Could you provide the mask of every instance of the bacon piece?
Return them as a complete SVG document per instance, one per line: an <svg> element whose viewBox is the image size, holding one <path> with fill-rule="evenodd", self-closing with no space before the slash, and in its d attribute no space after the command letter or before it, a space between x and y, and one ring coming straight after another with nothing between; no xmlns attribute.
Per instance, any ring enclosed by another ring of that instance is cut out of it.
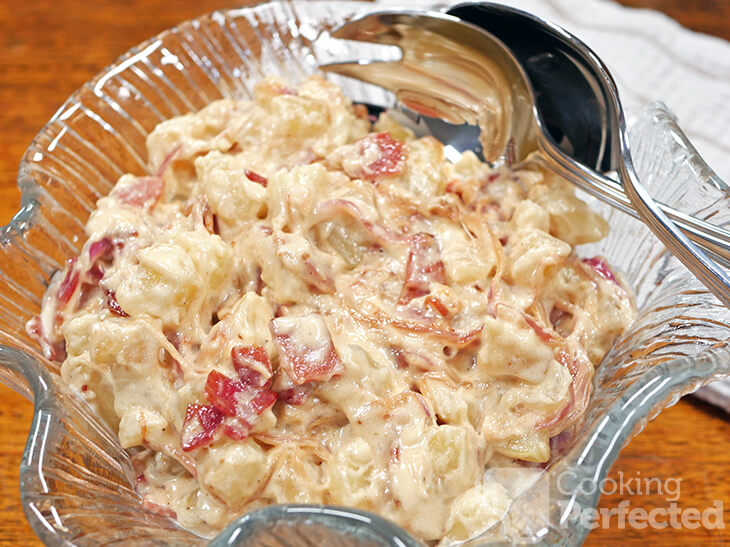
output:
<svg viewBox="0 0 730 547"><path fill-rule="evenodd" d="M550 453L552 457L560 456L568 452L568 451L573 445L573 435L570 430L566 430L550 439Z"/></svg>
<svg viewBox="0 0 730 547"><path fill-rule="evenodd" d="M392 356L398 369L407 369L409 366L408 360L406 358L405 351L401 348L392 345L389 349Z"/></svg>
<svg viewBox="0 0 730 547"><path fill-rule="evenodd" d="M262 387L267 387L271 384L272 376L271 378L272 367L268 356L264 348L259 345L254 345L250 346L236 346L231 351L233 365L239 376L239 380L244 386ZM266 377L262 374L262 370L268 373Z"/></svg>
<svg viewBox="0 0 730 547"><path fill-rule="evenodd" d="M326 273L321 272L313 262L311 257L303 257L303 261L302 265L304 274L311 287L324 294L331 294L335 292L335 283L333 278Z"/></svg>
<svg viewBox="0 0 730 547"><path fill-rule="evenodd" d="M105 271L103 266L99 263L94 263L85 274L85 282L93 285L97 285L103 278Z"/></svg>
<svg viewBox="0 0 730 547"><path fill-rule="evenodd" d="M411 237L410 245L405 274L405 281L399 301L402 304L406 304L415 298L428 294L431 282L445 284L446 280L444 264L441 259L439 247L433 235L426 233L417 233Z"/></svg>
<svg viewBox="0 0 730 547"><path fill-rule="evenodd" d="M268 183L268 179L262 175L259 174L249 169L245 169L244 173L246 178L263 186L263 187L267 187Z"/></svg>
<svg viewBox="0 0 730 547"><path fill-rule="evenodd" d="M280 365L294 383L300 385L312 381L327 381L336 375L341 374L344 370L344 365L336 352L322 315L316 314L310 314L306 316L290 316L273 318L271 322L271 329L280 354Z"/></svg>
<svg viewBox="0 0 730 547"><path fill-rule="evenodd" d="M48 353L47 357L52 361L57 362L62 362L66 359L67 355L65 347L67 346L64 338L59 339L48 345Z"/></svg>
<svg viewBox="0 0 730 547"><path fill-rule="evenodd" d="M258 84L263 85L265 92L269 92L273 94L284 95L296 95L298 94L297 90L284 85L278 82L268 82L265 84Z"/></svg>
<svg viewBox="0 0 730 547"><path fill-rule="evenodd" d="M314 384L308 383L300 386L296 386L282 391L278 394L278 400L286 404L289 404L295 406L303 404L309 398L314 388Z"/></svg>
<svg viewBox="0 0 730 547"><path fill-rule="evenodd" d="M124 243L109 237L104 237L99 240L92 242L88 245L89 267L87 271L83 272L82 279L84 284L82 291L89 288L89 286L94 287L102 280L106 270L100 261L109 261L113 259L114 252L123 247ZM121 310L117 303L113 311ZM109 300L108 290L107 292L107 300ZM113 304L109 304L111 309Z"/></svg>
<svg viewBox="0 0 730 547"><path fill-rule="evenodd" d="M441 316L445 317L449 315L449 310L438 297L430 296L425 299L425 304L431 307L438 312Z"/></svg>
<svg viewBox="0 0 730 547"><path fill-rule="evenodd" d="M124 311L118 302L115 294L113 290L106 289L106 297L107 305L111 312L121 317L129 317L129 314Z"/></svg>
<svg viewBox="0 0 730 547"><path fill-rule="evenodd" d="M181 436L181 446L184 451L189 451L208 444L212 441L217 430L223 420L223 414L211 405L207 405L192 403L187 406L185 419L183 424Z"/></svg>
<svg viewBox="0 0 730 547"><path fill-rule="evenodd" d="M541 341L549 345L554 345L560 342L559 337L553 332L543 327L531 316L524 312L519 312L525 322L535 333Z"/></svg>
<svg viewBox="0 0 730 547"><path fill-rule="evenodd" d="M205 197L202 197L198 203L196 212L200 215L200 220L207 231L211 234L220 234L219 224L217 215L213 211Z"/></svg>
<svg viewBox="0 0 730 547"><path fill-rule="evenodd" d="M62 308L67 304L74 293L79 283L80 274L76 269L77 258L71 258L67 263L67 269L66 274L59 286L56 296L60 308Z"/></svg>
<svg viewBox="0 0 730 547"><path fill-rule="evenodd" d="M190 342L189 337L184 336L182 332L168 329L164 329L163 332L166 338L175 349L179 352L181 352L184 344Z"/></svg>
<svg viewBox="0 0 730 547"><path fill-rule="evenodd" d="M90 263L95 263L97 259L109 257L114 248L114 244L110 238L105 237L90 244L88 252Z"/></svg>
<svg viewBox="0 0 730 547"><path fill-rule="evenodd" d="M145 497L142 502L142 507L146 510L160 515L166 517L173 519L177 519L177 515L175 511L169 508L152 501Z"/></svg>
<svg viewBox="0 0 730 547"><path fill-rule="evenodd" d="M251 407L257 415L259 415L272 406L276 401L278 397L276 393L268 389L261 389L251 400Z"/></svg>
<svg viewBox="0 0 730 547"><path fill-rule="evenodd" d="M472 202L474 195L474 190L471 189L468 184L468 181L453 180L448 183L445 187L445 192L455 194L460 200L463 203Z"/></svg>
<svg viewBox="0 0 730 547"><path fill-rule="evenodd" d="M273 405L277 398L276 394L267 388L259 388L233 380L215 370L214 370L209 373L203 394L215 409L225 416L223 424L223 433L231 438L240 440L246 437L252 428L257 416Z"/></svg>
<svg viewBox="0 0 730 547"><path fill-rule="evenodd" d="M389 132L383 132L375 134L370 134L356 142L355 146L357 153L370 162L363 166L363 177L371 181L384 176L391 176L402 172L405 167L405 144L393 138Z"/></svg>
<svg viewBox="0 0 730 547"><path fill-rule="evenodd" d="M112 191L112 195L115 195L121 203L142 208L150 207L156 204L162 194L165 185L159 176L146 176L144 177L138 177L135 182L126 185L120 188L116 188Z"/></svg>
<svg viewBox="0 0 730 547"><path fill-rule="evenodd" d="M203 217L203 224L207 231L211 234L220 234L220 230L217 215L209 211L208 210L206 216Z"/></svg>
<svg viewBox="0 0 730 547"><path fill-rule="evenodd" d="M218 411L227 416L236 416L238 403L236 399L236 395L246 390L246 386L231 379L217 371L213 370L208 375L204 390L205 397Z"/></svg>
<svg viewBox="0 0 730 547"><path fill-rule="evenodd" d="M251 432L252 426L242 419L235 416L230 417L228 416L223 419L222 431L224 435L234 440L244 440L248 437L250 432Z"/></svg>
<svg viewBox="0 0 730 547"><path fill-rule="evenodd" d="M399 347L391 346L389 349L397 369L409 369L416 370L420 372L430 372L435 370L438 368L436 363L426 355L417 352L409 351Z"/></svg>
<svg viewBox="0 0 730 547"><path fill-rule="evenodd" d="M595 257L582 259L582 262L591 268L598 276L611 282L619 286L619 283L606 261L600 255Z"/></svg>
<svg viewBox="0 0 730 547"><path fill-rule="evenodd" d="M52 361L61 362L66 359L65 343L65 339L60 337L55 340L51 340L48 335L44 330L40 316L35 315L26 324L26 331L32 339L36 340L43 350L44 357Z"/></svg>

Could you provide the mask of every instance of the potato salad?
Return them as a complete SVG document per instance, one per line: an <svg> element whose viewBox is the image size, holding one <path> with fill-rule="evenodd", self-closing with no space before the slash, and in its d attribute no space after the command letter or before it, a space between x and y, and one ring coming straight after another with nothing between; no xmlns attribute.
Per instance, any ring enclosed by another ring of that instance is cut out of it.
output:
<svg viewBox="0 0 730 547"><path fill-rule="evenodd" d="M108 195L99 200L86 225L87 243L51 280L40 314L26 326L41 344L48 359L60 364L61 378L91 406L129 449L138 474L136 485L144 506L208 537L245 512L271 504L298 503L339 505L377 512L427 542L446 545L479 535L503 516L511 500L504 487L484 477L488 468L506 465L538 465L551 459L551 439L578 428L591 394L593 370L636 314L630 291L602 257L579 257L575 246L603 238L608 224L575 196L572 186L532 162L492 168L467 151L455 162L445 161L444 146L432 137L417 138L385 112L376 119L361 105L353 105L337 86L315 75L295 87L275 77L260 81L251 100L217 100L201 110L160 123L147 138L149 175L123 175Z"/></svg>

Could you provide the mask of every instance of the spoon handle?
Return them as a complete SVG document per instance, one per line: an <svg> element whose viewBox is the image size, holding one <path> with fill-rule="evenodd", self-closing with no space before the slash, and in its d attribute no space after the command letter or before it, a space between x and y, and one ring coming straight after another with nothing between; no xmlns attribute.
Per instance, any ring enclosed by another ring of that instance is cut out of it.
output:
<svg viewBox="0 0 730 547"><path fill-rule="evenodd" d="M642 219L621 184L607 177L579 164L567 156L550 141L543 137L538 141L541 153L538 157L546 167L578 186L589 194L637 219ZM658 209L674 223L684 235L725 268L730 268L730 231L724 228L660 202L655 202ZM692 151L694 157L700 161L708 174L705 180L715 186L721 184L727 187L700 158L682 131L677 127L678 132L677 136L687 149Z"/></svg>
<svg viewBox="0 0 730 547"><path fill-rule="evenodd" d="M700 214L722 223L730 223L730 189L707 165L698 154L665 106L659 102L648 106L630 132L621 131L621 156L620 173L628 195L644 222L664 244L726 307L730 308L730 275L684 235L677 226L659 207L651 193L661 193L667 186L674 188L672 199L692 207ZM630 150L632 141L636 150Z"/></svg>

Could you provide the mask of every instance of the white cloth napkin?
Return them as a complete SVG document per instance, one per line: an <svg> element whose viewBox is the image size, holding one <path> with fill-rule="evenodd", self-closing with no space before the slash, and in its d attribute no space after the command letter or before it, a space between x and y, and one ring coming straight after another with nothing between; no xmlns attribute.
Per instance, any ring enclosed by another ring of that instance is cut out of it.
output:
<svg viewBox="0 0 730 547"><path fill-rule="evenodd" d="M609 67L616 81L624 106L629 114L656 100L664 102L676 115L681 126L702 156L724 181L730 181L730 44L724 40L690 31L665 15L655 11L626 8L608 0L498 0L504 4L512 5L553 21L577 35L593 49ZM696 392L697 396L730 412L730 379L712 383ZM383 5L423 8L429 4L428 0L380 0ZM459 3L445 0L437 5L443 6Z"/></svg>

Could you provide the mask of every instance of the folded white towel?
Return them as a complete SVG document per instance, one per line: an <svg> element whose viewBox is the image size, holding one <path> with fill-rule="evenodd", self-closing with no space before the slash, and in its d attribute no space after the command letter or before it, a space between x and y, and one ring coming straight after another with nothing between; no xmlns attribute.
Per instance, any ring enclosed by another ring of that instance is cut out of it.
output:
<svg viewBox="0 0 730 547"><path fill-rule="evenodd" d="M726 380L717 381L699 390L695 394L696 396L712 404L722 408L727 412L730 413L730 381Z"/></svg>

